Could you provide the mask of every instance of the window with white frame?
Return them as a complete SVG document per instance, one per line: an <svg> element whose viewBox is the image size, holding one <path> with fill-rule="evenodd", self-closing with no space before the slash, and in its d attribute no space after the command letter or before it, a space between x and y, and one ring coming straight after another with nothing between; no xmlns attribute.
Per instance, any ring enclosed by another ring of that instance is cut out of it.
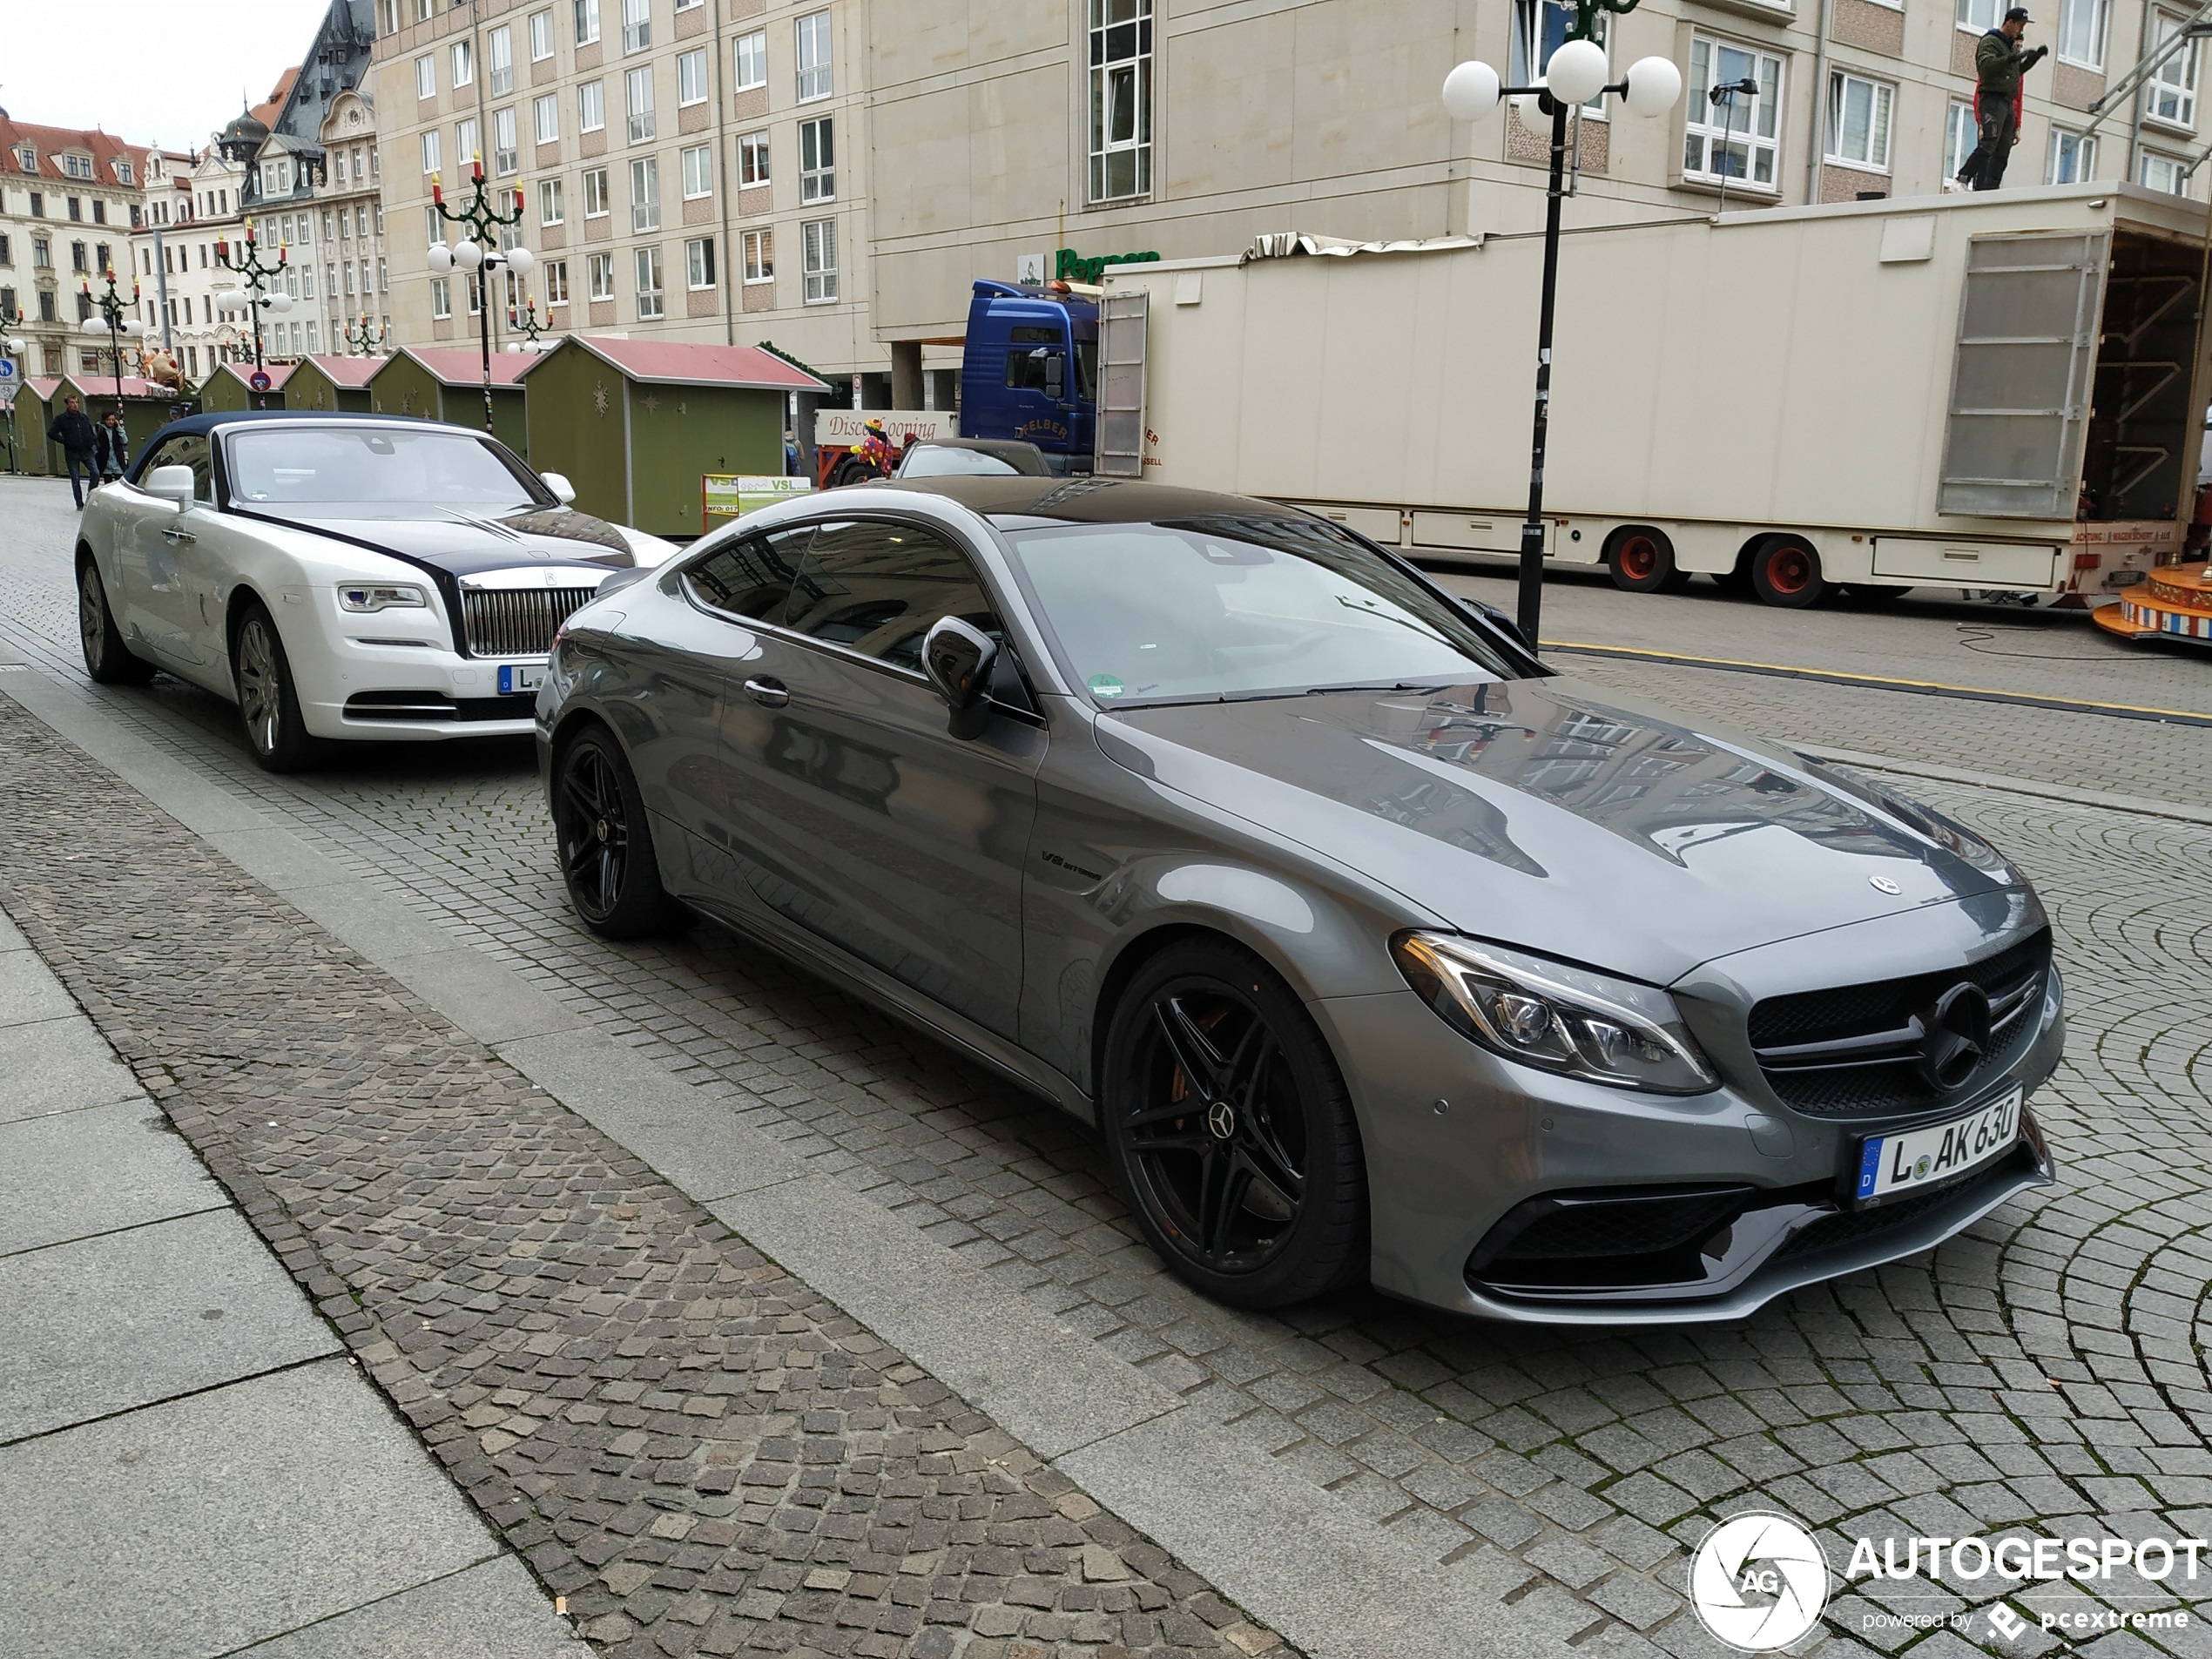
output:
<svg viewBox="0 0 2212 1659"><path fill-rule="evenodd" d="M627 71L625 77L628 143L635 144L652 139L656 135L652 71L648 64Z"/></svg>
<svg viewBox="0 0 2212 1659"><path fill-rule="evenodd" d="M742 189L765 185L771 182L769 135L765 130L739 135L737 143L739 185Z"/></svg>
<svg viewBox="0 0 2212 1659"><path fill-rule="evenodd" d="M565 222L564 182L559 176L541 179L537 189L542 226L557 226Z"/></svg>
<svg viewBox="0 0 2212 1659"><path fill-rule="evenodd" d="M703 145L683 149L680 155L684 199L689 200L711 196L713 187L712 146Z"/></svg>
<svg viewBox="0 0 2212 1659"><path fill-rule="evenodd" d="M798 18L794 24L798 100L802 102L832 95L833 86L830 13L823 10Z"/></svg>
<svg viewBox="0 0 2212 1659"><path fill-rule="evenodd" d="M626 54L647 49L651 44L651 0L623 0L623 50Z"/></svg>
<svg viewBox="0 0 2212 1659"><path fill-rule="evenodd" d="M2148 189L2179 196L2186 193L2187 179L2185 170L2187 164L2180 158L2145 150L2141 158L2139 182Z"/></svg>
<svg viewBox="0 0 2212 1659"><path fill-rule="evenodd" d="M577 91L579 132L589 132L603 130L604 125L604 100L603 82L596 80L580 84Z"/></svg>
<svg viewBox="0 0 2212 1659"><path fill-rule="evenodd" d="M587 257L588 297L591 301L611 301L615 297L614 256L610 253L592 253Z"/></svg>
<svg viewBox="0 0 2212 1659"><path fill-rule="evenodd" d="M450 318L451 314L448 278L435 277L430 280L430 293L433 319L444 320Z"/></svg>
<svg viewBox="0 0 2212 1659"><path fill-rule="evenodd" d="M685 244L687 288L693 292L711 289L716 286L715 243L711 238L688 239Z"/></svg>
<svg viewBox="0 0 2212 1659"><path fill-rule="evenodd" d="M705 102L709 96L707 51L701 48L679 54L677 59L679 107Z"/></svg>
<svg viewBox="0 0 2212 1659"><path fill-rule="evenodd" d="M420 57L415 62L417 92L419 100L435 98L436 91L436 64L435 53Z"/></svg>
<svg viewBox="0 0 2212 1659"><path fill-rule="evenodd" d="M599 0L573 0L572 17L575 43L579 47L597 43L600 38Z"/></svg>
<svg viewBox="0 0 2212 1659"><path fill-rule="evenodd" d="M1973 107L1970 103L1954 100L1949 105L1946 119L1943 185L1945 188L1956 188L1956 175L1979 144L1979 134Z"/></svg>
<svg viewBox="0 0 2212 1659"><path fill-rule="evenodd" d="M585 171L582 179L585 219L605 217L610 212L608 170L602 167Z"/></svg>
<svg viewBox="0 0 2212 1659"><path fill-rule="evenodd" d="M744 233L742 239L742 281L746 284L769 283L773 278L773 233L771 228Z"/></svg>
<svg viewBox="0 0 2212 1659"><path fill-rule="evenodd" d="M426 130L420 135L422 172L426 175L441 172L441 132L434 128Z"/></svg>
<svg viewBox="0 0 2212 1659"><path fill-rule="evenodd" d="M1996 28L2003 10L2008 8L2013 0L1956 0L1955 17L1957 28L1979 35Z"/></svg>
<svg viewBox="0 0 2212 1659"><path fill-rule="evenodd" d="M2050 135L2047 168L2047 184L2071 184L2092 181L2095 177L2097 141L2094 136L2054 127Z"/></svg>
<svg viewBox="0 0 2212 1659"><path fill-rule="evenodd" d="M833 303L838 299L837 226L834 219L801 222L803 294L805 304Z"/></svg>
<svg viewBox="0 0 2212 1659"><path fill-rule="evenodd" d="M2103 67L2107 11L2106 0L2059 0L2054 51L2060 60L2094 70Z"/></svg>
<svg viewBox="0 0 2212 1659"><path fill-rule="evenodd" d="M554 54L553 12L549 9L531 14L528 21L529 40L531 60L535 63L552 57Z"/></svg>
<svg viewBox="0 0 2212 1659"><path fill-rule="evenodd" d="M644 233L659 229L660 215L657 158L648 157L633 160L630 165L631 183L631 226L632 233Z"/></svg>
<svg viewBox="0 0 2212 1659"><path fill-rule="evenodd" d="M446 236L445 226L436 204L428 204L423 207L427 247L433 246L444 240Z"/></svg>
<svg viewBox="0 0 2212 1659"><path fill-rule="evenodd" d="M2198 45L2195 38L2188 38L2158 67L2149 83L2144 111L2145 118L2167 125L2195 130L2195 105L2198 65ZM2183 19L2161 11L2155 16L2154 37L2158 50L2168 47L2183 31Z"/></svg>
<svg viewBox="0 0 2212 1659"><path fill-rule="evenodd" d="M513 46L511 26L501 25L491 30L486 37L489 93L492 96L502 96L512 91L513 81Z"/></svg>
<svg viewBox="0 0 2212 1659"><path fill-rule="evenodd" d="M1575 17L1575 7L1562 0L1514 0L1510 51L1510 84L1528 85L1563 41ZM1609 51L1609 16L1602 10L1595 13L1595 42ZM1584 105L1585 116L1603 116L1605 101L1602 94Z"/></svg>
<svg viewBox="0 0 2212 1659"><path fill-rule="evenodd" d="M803 203L830 200L835 197L834 141L832 118L826 117L799 123L800 197Z"/></svg>
<svg viewBox="0 0 2212 1659"><path fill-rule="evenodd" d="M661 253L658 247L641 247L635 250L634 258L636 281L636 314L641 320L658 319L665 314Z"/></svg>
<svg viewBox="0 0 2212 1659"><path fill-rule="evenodd" d="M566 260L546 260L540 266L548 307L565 307L569 301L569 284Z"/></svg>
<svg viewBox="0 0 2212 1659"><path fill-rule="evenodd" d="M456 88L471 84L474 78L474 68L472 43L466 39L455 42L451 48L452 73L450 84Z"/></svg>
<svg viewBox="0 0 2212 1659"><path fill-rule="evenodd" d="M1152 0L1089 0L1088 61L1089 199L1100 201L1150 194L1150 123L1152 110Z"/></svg>
<svg viewBox="0 0 2212 1659"><path fill-rule="evenodd" d="M472 117L456 124L456 168L482 158L477 123Z"/></svg>
<svg viewBox="0 0 2212 1659"><path fill-rule="evenodd" d="M496 176L510 176L518 171L517 131L516 111L510 106L494 112L494 172Z"/></svg>
<svg viewBox="0 0 2212 1659"><path fill-rule="evenodd" d="M1683 172L1685 178L1738 185L1771 192L1778 187L1778 155L1783 66L1778 57L1713 37L1693 35L1687 98ZM1716 88L1740 89L1748 81L1753 89L1728 91L1716 104L1710 96Z"/></svg>
<svg viewBox="0 0 2212 1659"><path fill-rule="evenodd" d="M533 103L535 138L538 145L557 142L559 137L557 94L545 94L536 98Z"/></svg>
<svg viewBox="0 0 2212 1659"><path fill-rule="evenodd" d="M1828 131L1826 158L1831 162L1875 172L1889 171L1892 120L1895 90L1892 85L1839 71L1831 74L1827 117Z"/></svg>
<svg viewBox="0 0 2212 1659"><path fill-rule="evenodd" d="M734 71L734 90L741 91L766 85L767 77L767 46L765 30L755 30L738 37L733 46Z"/></svg>

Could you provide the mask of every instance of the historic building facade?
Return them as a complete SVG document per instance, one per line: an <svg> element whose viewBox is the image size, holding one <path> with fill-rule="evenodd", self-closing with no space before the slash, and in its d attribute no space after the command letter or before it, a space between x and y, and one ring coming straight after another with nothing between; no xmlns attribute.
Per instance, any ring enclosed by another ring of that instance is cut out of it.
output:
<svg viewBox="0 0 2212 1659"><path fill-rule="evenodd" d="M26 378L93 372L107 365L107 346L85 333L81 325L92 310L83 287L87 281L104 293L101 273L112 266L126 294L132 280L131 235L142 213L148 152L99 130L58 128L15 121L0 110L0 331L26 343L17 366Z"/></svg>

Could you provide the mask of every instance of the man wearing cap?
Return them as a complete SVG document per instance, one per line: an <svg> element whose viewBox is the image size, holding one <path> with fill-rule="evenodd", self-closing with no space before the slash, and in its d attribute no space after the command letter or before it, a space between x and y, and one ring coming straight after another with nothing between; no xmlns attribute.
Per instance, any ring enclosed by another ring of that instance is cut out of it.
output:
<svg viewBox="0 0 2212 1659"><path fill-rule="evenodd" d="M1978 145L1959 170L1958 182L1978 192L2000 188L2012 147L2018 142L2025 73L2048 53L2047 45L2024 51L2018 45L2031 18L2024 6L2008 9L2000 26L1986 32L1978 42L1975 57L1978 81L1975 99Z"/></svg>

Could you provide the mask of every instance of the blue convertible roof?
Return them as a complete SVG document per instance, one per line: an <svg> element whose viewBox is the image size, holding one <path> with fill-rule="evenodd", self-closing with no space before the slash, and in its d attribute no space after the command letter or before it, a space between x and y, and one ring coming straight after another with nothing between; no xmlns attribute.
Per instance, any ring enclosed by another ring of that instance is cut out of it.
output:
<svg viewBox="0 0 2212 1659"><path fill-rule="evenodd" d="M140 444L137 457L125 474L127 481L136 485L148 457L161 441L172 436L207 433L232 424L263 421L286 421L302 423L354 424L362 422L388 422L439 428L448 424L421 417L369 412L350 413L341 411L297 411L283 409L249 409L234 411L203 413L185 417L165 424Z"/></svg>

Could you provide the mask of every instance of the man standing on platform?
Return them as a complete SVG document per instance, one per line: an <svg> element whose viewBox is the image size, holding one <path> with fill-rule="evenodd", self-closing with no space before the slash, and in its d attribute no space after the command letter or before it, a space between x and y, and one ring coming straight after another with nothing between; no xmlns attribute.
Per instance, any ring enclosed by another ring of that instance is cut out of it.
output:
<svg viewBox="0 0 2212 1659"><path fill-rule="evenodd" d="M1975 103L1978 146L1961 166L1956 178L1961 185L1979 192L2000 187L2011 149L2018 143L2025 73L2048 53L2047 45L2023 51L2019 44L2031 18L2024 7L2015 6L2006 11L2000 26L1986 32L1978 42L1975 57L1977 77Z"/></svg>

